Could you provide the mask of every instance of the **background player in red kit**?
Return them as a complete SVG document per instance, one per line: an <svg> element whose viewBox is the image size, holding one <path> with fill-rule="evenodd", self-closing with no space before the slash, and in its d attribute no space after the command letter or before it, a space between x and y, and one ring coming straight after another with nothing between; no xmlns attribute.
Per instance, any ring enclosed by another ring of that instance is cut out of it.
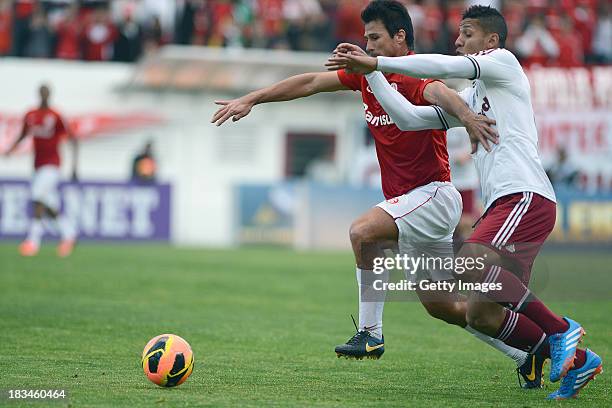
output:
<svg viewBox="0 0 612 408"><path fill-rule="evenodd" d="M430 242L451 244L453 232L461 216L461 197L450 181L450 171L444 131L400 131L377 101L363 76L340 71L301 74L231 101L217 101L222 107L213 115L212 122L220 125L229 119L237 121L249 114L255 104L291 100L323 92L352 90L361 92L365 111L365 118L374 137L381 170L383 193L387 199L355 220L350 229L350 237L357 265L356 273L359 290L359 326L355 335L345 344L335 347L338 355L357 358L379 358L385 350L382 334L382 316L385 298L372 295L373 259L380 251L363 251L382 242L396 243L401 251L410 251L415 243ZM411 54L414 40L411 20L404 6L400 2L379 0L369 3L362 13L368 52L372 55L399 56ZM403 96L418 105L437 104L453 111L453 115L459 117L474 138L486 142L487 138L496 139L489 125L494 122L466 111L467 105L456 98L456 94L440 82L417 79L400 75L389 75L389 79ZM424 306L432 316L462 327L515 360L518 365L522 365L527 354L471 329L465 322L465 302L455 294L446 292L432 293L417 292ZM454 279L451 275L432 273L427 278L437 281Z"/></svg>
<svg viewBox="0 0 612 408"><path fill-rule="evenodd" d="M72 177L76 180L77 156L77 142L64 119L54 110L49 106L50 90L46 84L39 87L40 103L39 108L29 111L25 116L21 134L14 144L7 152L7 156L13 152L22 140L31 135L33 139L34 157L34 166L35 170L31 187L31 197L34 208L34 214L27 237L20 247L20 253L24 256L35 256L39 250L42 236L46 230L53 233L59 233L61 240L57 250L59 256L64 257L70 255L73 249L77 233L73 224L67 217L59 215L60 200L58 186L60 179L60 163L59 146L63 136L67 135L72 142L74 155Z"/></svg>

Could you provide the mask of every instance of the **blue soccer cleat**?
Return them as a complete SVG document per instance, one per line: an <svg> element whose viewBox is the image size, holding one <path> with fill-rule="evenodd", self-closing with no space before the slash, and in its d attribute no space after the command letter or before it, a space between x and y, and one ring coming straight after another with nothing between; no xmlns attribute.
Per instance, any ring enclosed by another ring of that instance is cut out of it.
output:
<svg viewBox="0 0 612 408"><path fill-rule="evenodd" d="M574 365L575 354L577 346L585 332L580 324L564 316L564 320L568 323L569 327L565 332L552 335L549 336L549 340L551 360L550 381L555 382L563 378Z"/></svg>
<svg viewBox="0 0 612 408"><path fill-rule="evenodd" d="M599 374L603 372L602 359L595 353L588 349L586 351L586 363L580 368L570 370L561 382L560 388L556 391L548 395L547 399L552 400L560 400L572 398L576 398L580 390L584 387Z"/></svg>

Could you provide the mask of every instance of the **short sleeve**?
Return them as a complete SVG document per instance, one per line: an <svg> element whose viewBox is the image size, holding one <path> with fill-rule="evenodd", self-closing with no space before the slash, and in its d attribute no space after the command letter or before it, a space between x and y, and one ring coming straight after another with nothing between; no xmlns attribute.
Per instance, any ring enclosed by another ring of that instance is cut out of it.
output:
<svg viewBox="0 0 612 408"><path fill-rule="evenodd" d="M342 69L337 71L338 78L343 85L350 89L354 91L361 91L362 79L362 75L356 74L347 73L346 70Z"/></svg>
<svg viewBox="0 0 612 408"><path fill-rule="evenodd" d="M425 99L424 94L425 89L430 83L437 82L441 82L436 79L420 79L409 77L405 77L410 79L411 84L410 84L413 90L411 97L409 99L413 104L418 105L430 105L430 103ZM416 83L412 82L414 81L419 81Z"/></svg>
<svg viewBox="0 0 612 408"><path fill-rule="evenodd" d="M472 54L464 56L473 64L474 70L474 77L470 79L482 79L485 83L490 82L511 82L517 78L517 73L522 71L520 64L514 55L509 51L505 49L497 48L482 51L476 54Z"/></svg>
<svg viewBox="0 0 612 408"><path fill-rule="evenodd" d="M67 125L63 117L60 115L56 113L56 131L61 134L65 134L68 130Z"/></svg>

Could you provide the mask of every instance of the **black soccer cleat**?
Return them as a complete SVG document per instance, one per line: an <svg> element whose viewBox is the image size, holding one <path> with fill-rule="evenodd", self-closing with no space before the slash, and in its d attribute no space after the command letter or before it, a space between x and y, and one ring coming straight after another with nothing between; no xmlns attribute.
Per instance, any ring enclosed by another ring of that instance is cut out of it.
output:
<svg viewBox="0 0 612 408"><path fill-rule="evenodd" d="M543 388L544 383L543 376L543 368L546 362L547 358L540 354L529 354L525 363L516 369L519 382L519 385L524 389L536 389ZM521 376L524 381L523 385L521 381Z"/></svg>
<svg viewBox="0 0 612 408"><path fill-rule="evenodd" d="M336 346L335 349L338 358L342 357L360 360L364 358L375 359L379 359L384 352L384 337L379 339L371 335L369 331L362 330L358 332L344 344Z"/></svg>

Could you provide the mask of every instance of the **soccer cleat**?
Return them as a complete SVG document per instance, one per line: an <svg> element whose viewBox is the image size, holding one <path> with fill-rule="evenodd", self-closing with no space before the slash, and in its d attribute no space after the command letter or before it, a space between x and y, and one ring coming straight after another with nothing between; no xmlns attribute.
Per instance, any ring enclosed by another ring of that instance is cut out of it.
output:
<svg viewBox="0 0 612 408"><path fill-rule="evenodd" d="M39 251L39 246L37 245L33 242L29 240L25 240L20 244L19 249L20 254L25 257L31 257L36 255Z"/></svg>
<svg viewBox="0 0 612 408"><path fill-rule="evenodd" d="M70 256L74 248L75 242L74 240L62 240L58 246L57 249L57 255L62 258Z"/></svg>
<svg viewBox="0 0 612 408"><path fill-rule="evenodd" d="M354 336L348 340L345 344L339 345L334 348L338 358L343 357L356 359L360 360L364 358L379 359L384 352L384 336L380 339L371 335L369 331L365 330L359 330L353 316L351 315L356 332Z"/></svg>
<svg viewBox="0 0 612 408"><path fill-rule="evenodd" d="M580 368L569 370L566 376L562 379L560 387L558 390L548 395L547 399L554 400L560 400L572 398L577 398L579 391L584 387L599 374L603 372L602 359L595 353L588 349L586 351L586 363Z"/></svg>
<svg viewBox="0 0 612 408"><path fill-rule="evenodd" d="M585 333L580 324L564 316L564 320L568 323L569 327L565 332L552 335L549 336L549 340L551 360L550 381L554 382L558 381L566 375L569 370L573 367L574 363L576 349L583 336Z"/></svg>
<svg viewBox="0 0 612 408"><path fill-rule="evenodd" d="M542 388L544 383L543 376L543 368L546 362L547 358L539 354L529 354L525 363L516 369L519 382L519 385L524 389L531 389ZM521 376L524 381L524 385L521 381Z"/></svg>
<svg viewBox="0 0 612 408"><path fill-rule="evenodd" d="M335 351L338 357L352 358L360 360L364 358L375 359L379 359L384 352L384 337L379 339L371 335L369 331L363 330L359 331L350 339L346 343L335 347Z"/></svg>

